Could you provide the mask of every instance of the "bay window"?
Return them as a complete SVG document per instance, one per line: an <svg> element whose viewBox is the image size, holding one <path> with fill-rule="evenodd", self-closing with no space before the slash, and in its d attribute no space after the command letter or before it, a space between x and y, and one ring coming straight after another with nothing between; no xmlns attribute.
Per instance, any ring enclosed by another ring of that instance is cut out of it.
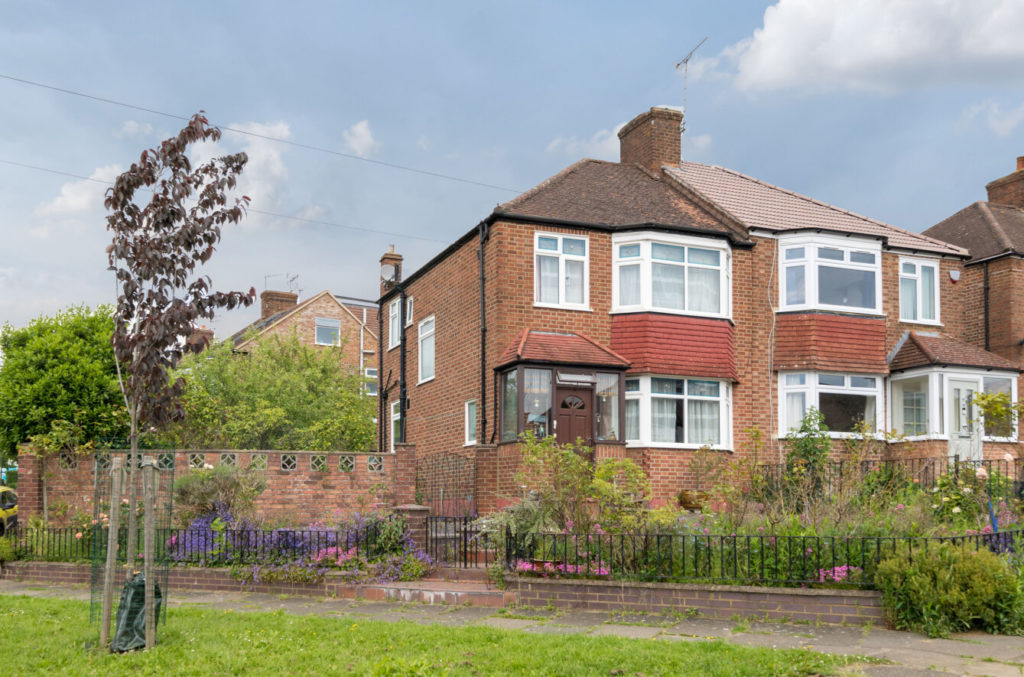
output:
<svg viewBox="0 0 1024 677"><path fill-rule="evenodd" d="M983 439L992 440L1017 439L1014 421L1008 416L984 420L973 400L977 392L1004 393L1009 396L1011 402L1017 402L1017 380L1015 374L975 370L967 368L952 369L948 367L916 369L890 376L889 414L892 431L910 438L950 439L951 443L972 438L982 424ZM965 455L975 452L966 444L950 451Z"/></svg>
<svg viewBox="0 0 1024 677"><path fill-rule="evenodd" d="M881 313L881 248L878 242L851 243L849 239L817 235L812 238L807 236L791 236L780 238L780 293L782 310L819 309L875 313Z"/></svg>
<svg viewBox="0 0 1024 677"><path fill-rule="evenodd" d="M536 305L582 309L586 309L589 303L588 278L588 239L584 237L575 237L552 234L537 233L535 237L535 247L534 252L535 270L534 274L535 290L534 300Z"/></svg>
<svg viewBox="0 0 1024 677"><path fill-rule="evenodd" d="M643 376L625 379L625 439L635 445L663 447L692 448L706 445L716 448L729 448L731 444L731 387L727 381L660 376Z"/></svg>
<svg viewBox="0 0 1024 677"><path fill-rule="evenodd" d="M860 425L865 423L873 432L878 426L882 396L882 376L816 372L800 373L780 373L779 378L780 436L799 429L807 410L813 407L822 413L824 424L831 433L856 433Z"/></svg>
<svg viewBox="0 0 1024 677"><path fill-rule="evenodd" d="M639 233L617 236L613 242L614 252L613 311L625 311L649 310L670 313L725 317L729 315L729 248L716 240L655 233Z"/></svg>
<svg viewBox="0 0 1024 677"><path fill-rule="evenodd" d="M622 439L621 402L621 374L595 371L572 366L547 368L522 365L504 372L500 376L500 438L502 442L515 441L521 433L529 432L538 438L555 435L560 443L572 443L578 438L593 442L618 441Z"/></svg>
<svg viewBox="0 0 1024 677"><path fill-rule="evenodd" d="M939 322L938 261L901 258L899 279L900 301L900 320L905 322L934 323Z"/></svg>

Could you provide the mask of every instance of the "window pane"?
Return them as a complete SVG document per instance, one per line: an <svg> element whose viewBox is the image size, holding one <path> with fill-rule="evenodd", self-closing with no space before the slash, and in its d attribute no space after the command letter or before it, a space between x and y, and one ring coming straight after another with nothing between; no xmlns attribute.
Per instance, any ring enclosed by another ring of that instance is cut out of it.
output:
<svg viewBox="0 0 1024 677"><path fill-rule="evenodd" d="M818 378L818 382L820 385L835 386L844 386L845 384L844 376L835 374L820 374Z"/></svg>
<svg viewBox="0 0 1024 677"><path fill-rule="evenodd" d="M928 266L921 266L921 319L926 320L936 320L936 305L935 268Z"/></svg>
<svg viewBox="0 0 1024 677"><path fill-rule="evenodd" d="M984 427L985 435L997 437L1010 437L1013 431L1012 418L1008 410L1004 416L988 416L984 421ZM1008 378L992 377L986 377L983 382L985 392L994 393L1004 393L1009 396L1012 396L1011 380Z"/></svg>
<svg viewBox="0 0 1024 677"><path fill-rule="evenodd" d="M657 259L680 262L684 262L684 247L656 243L652 243L652 257Z"/></svg>
<svg viewBox="0 0 1024 677"><path fill-rule="evenodd" d="M424 381L435 377L435 336L431 334L420 338L420 353L419 357L420 365L420 380Z"/></svg>
<svg viewBox="0 0 1024 677"><path fill-rule="evenodd" d="M476 404L475 400L466 403L466 442L476 442L476 429L477 423Z"/></svg>
<svg viewBox="0 0 1024 677"><path fill-rule="evenodd" d="M917 312L917 280L912 278L908 278L900 277L900 319L908 321L914 321L918 319Z"/></svg>
<svg viewBox="0 0 1024 677"><path fill-rule="evenodd" d="M550 434L550 414L552 394L551 389L551 371L543 369L524 369L524 388L523 399L524 411L523 416L524 420L523 431L533 431L537 437L544 437Z"/></svg>
<svg viewBox="0 0 1024 677"><path fill-rule="evenodd" d="M640 244L632 244L630 245L621 245L619 248L619 254L620 258L628 258L640 256Z"/></svg>
<svg viewBox="0 0 1024 677"><path fill-rule="evenodd" d="M916 264L909 262L903 262L902 265L902 272L910 274L916 274Z"/></svg>
<svg viewBox="0 0 1024 677"><path fill-rule="evenodd" d="M316 337L316 343L322 345L339 345L340 342L339 329L335 327L325 326L321 326L318 324L315 331Z"/></svg>
<svg viewBox="0 0 1024 677"><path fill-rule="evenodd" d="M618 374L606 374L598 373L597 377L596 390L596 410L597 436L599 440L616 440L620 439L618 430L619 378Z"/></svg>
<svg viewBox="0 0 1024 677"><path fill-rule="evenodd" d="M619 266L619 305L625 306L638 305L641 303L640 265Z"/></svg>
<svg viewBox="0 0 1024 677"><path fill-rule="evenodd" d="M688 294L690 301L688 309L699 312L720 312L720 272L716 269L689 268L689 285Z"/></svg>
<svg viewBox="0 0 1024 677"><path fill-rule="evenodd" d="M515 370L504 374L504 384L502 402L502 432L501 437L502 441L514 441L518 435L517 425L518 415L517 375Z"/></svg>
<svg viewBox="0 0 1024 677"><path fill-rule="evenodd" d="M628 441L638 441L640 438L639 425L639 400L633 399L628 399L625 403L625 439Z"/></svg>
<svg viewBox="0 0 1024 677"><path fill-rule="evenodd" d="M559 303L559 261L558 257L542 256L537 256L537 270L536 275L537 301L543 303Z"/></svg>
<svg viewBox="0 0 1024 677"><path fill-rule="evenodd" d="M690 380L688 383L688 394L692 396L715 397L719 397L720 387L719 382L713 381L700 381Z"/></svg>
<svg viewBox="0 0 1024 677"><path fill-rule="evenodd" d="M806 410L806 393L802 392L792 392L786 394L785 413L786 411L786 430L799 430Z"/></svg>
<svg viewBox="0 0 1024 677"><path fill-rule="evenodd" d="M928 376L922 376L917 378L892 381L893 395L892 415L894 429L907 436L928 434Z"/></svg>
<svg viewBox="0 0 1024 677"><path fill-rule="evenodd" d="M538 249L556 251L558 250L558 242L557 238L539 237L537 247Z"/></svg>
<svg viewBox="0 0 1024 677"><path fill-rule="evenodd" d="M584 262L576 260L567 260L565 263L566 279L565 288L565 303L584 304Z"/></svg>
<svg viewBox="0 0 1024 677"><path fill-rule="evenodd" d="M434 318L428 318L421 323L419 330L421 335L430 333L434 332L435 322Z"/></svg>
<svg viewBox="0 0 1024 677"><path fill-rule="evenodd" d="M691 263L718 266L720 261L720 252L716 250L710 250L690 247L688 251L688 261Z"/></svg>
<svg viewBox="0 0 1024 677"><path fill-rule="evenodd" d="M871 264L875 264L875 256L873 253L861 252L850 252L850 260L852 263Z"/></svg>
<svg viewBox="0 0 1024 677"><path fill-rule="evenodd" d="M639 379L627 379L625 382L625 392L639 392Z"/></svg>
<svg viewBox="0 0 1024 677"><path fill-rule="evenodd" d="M798 247L796 248L789 248L785 250L785 259L790 260L803 259L805 255L805 251L803 247Z"/></svg>
<svg viewBox="0 0 1024 677"><path fill-rule="evenodd" d="M684 392L685 381L681 379L651 378L651 384L652 392L660 394L675 394L682 395Z"/></svg>
<svg viewBox="0 0 1024 677"><path fill-rule="evenodd" d="M851 387L858 388L874 388L876 384L876 379L871 377L859 377L853 376L850 380Z"/></svg>
<svg viewBox="0 0 1024 677"><path fill-rule="evenodd" d="M685 402L681 400L660 398L651 398L652 412L652 442L685 443L685 433L683 409Z"/></svg>
<svg viewBox="0 0 1024 677"><path fill-rule="evenodd" d="M569 238L563 238L563 252L572 255L584 256L586 253L586 241L581 239Z"/></svg>
<svg viewBox="0 0 1024 677"><path fill-rule="evenodd" d="M705 444L716 445L720 443L720 403L716 401L690 400L688 404L690 435L689 442L693 444Z"/></svg>
<svg viewBox="0 0 1024 677"><path fill-rule="evenodd" d="M867 270L856 270L826 266L819 266L818 272L819 282L819 303L840 306L874 309L875 305L875 271Z"/></svg>
<svg viewBox="0 0 1024 677"><path fill-rule="evenodd" d="M844 260L844 254L843 250L818 247L818 257L823 259L836 260L840 261Z"/></svg>
<svg viewBox="0 0 1024 677"><path fill-rule="evenodd" d="M685 267L654 263L652 267L652 302L654 307L678 310L685 310L684 288Z"/></svg>
<svg viewBox="0 0 1024 677"><path fill-rule="evenodd" d="M792 266L786 268L786 276L785 301L786 305L802 305L806 303L805 284L805 270L803 266Z"/></svg>
<svg viewBox="0 0 1024 677"><path fill-rule="evenodd" d="M840 393L819 393L819 408L824 418L825 424L829 430L840 432L853 432L858 422L863 421L873 428L875 421L875 396Z"/></svg>
<svg viewBox="0 0 1024 677"><path fill-rule="evenodd" d="M787 374L785 379L787 387L788 386L805 385L806 381L806 374Z"/></svg>

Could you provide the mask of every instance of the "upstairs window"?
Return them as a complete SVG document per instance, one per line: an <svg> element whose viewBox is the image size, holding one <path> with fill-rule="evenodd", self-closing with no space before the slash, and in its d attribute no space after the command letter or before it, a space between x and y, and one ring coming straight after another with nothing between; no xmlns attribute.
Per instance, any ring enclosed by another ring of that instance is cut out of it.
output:
<svg viewBox="0 0 1024 677"><path fill-rule="evenodd" d="M939 323L938 284L938 262L924 260L901 258L899 279L900 291L900 320L905 322L928 323Z"/></svg>
<svg viewBox="0 0 1024 677"><path fill-rule="evenodd" d="M814 238L786 238L780 241L781 273L780 278L781 310L820 309L881 314L881 247L876 243L853 245L845 238L830 238L818 236Z"/></svg>
<svg viewBox="0 0 1024 677"><path fill-rule="evenodd" d="M412 325L413 321L414 300L411 296L407 298L406 309L405 326L408 327Z"/></svg>
<svg viewBox="0 0 1024 677"><path fill-rule="evenodd" d="M317 317L315 320L315 341L316 345L332 346L340 346L340 320L336 319L324 318Z"/></svg>
<svg viewBox="0 0 1024 677"><path fill-rule="evenodd" d="M366 381L364 390L367 395L375 397L378 395L378 371L376 367L367 367L365 370L365 377Z"/></svg>
<svg viewBox="0 0 1024 677"><path fill-rule="evenodd" d="M419 370L419 382L422 383L433 379L435 375L435 318L432 316L420 322L418 331L419 345L419 352L418 356Z"/></svg>
<svg viewBox="0 0 1024 677"><path fill-rule="evenodd" d="M477 408L475 400L470 400L465 402L464 409L464 445L469 446L477 443Z"/></svg>
<svg viewBox="0 0 1024 677"><path fill-rule="evenodd" d="M535 238L535 305L582 309L587 309L589 304L588 277L588 238L538 233Z"/></svg>
<svg viewBox="0 0 1024 677"><path fill-rule="evenodd" d="M388 342L388 350L392 349L398 346L401 341L401 320L400 316L401 304L401 299L395 299L389 305Z"/></svg>
<svg viewBox="0 0 1024 677"><path fill-rule="evenodd" d="M728 288L729 250L713 241L647 234L616 238L614 242L615 274L614 309L620 311L652 310L662 312L711 316L729 316L729 292Z"/></svg>

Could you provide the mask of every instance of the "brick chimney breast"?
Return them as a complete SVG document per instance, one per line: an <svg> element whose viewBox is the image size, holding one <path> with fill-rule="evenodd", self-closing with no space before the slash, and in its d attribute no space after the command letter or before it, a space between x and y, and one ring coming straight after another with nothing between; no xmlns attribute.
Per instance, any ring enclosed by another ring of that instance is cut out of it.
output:
<svg viewBox="0 0 1024 677"><path fill-rule="evenodd" d="M638 163L648 169L657 171L662 166L679 167L681 154L680 125L684 116L680 111L667 108L652 107L650 110L637 116L623 127L618 133L620 141L620 162L624 164Z"/></svg>
<svg viewBox="0 0 1024 677"><path fill-rule="evenodd" d="M265 290L260 294L261 304L261 320L278 313L296 307L298 300L298 295L291 292L269 290Z"/></svg>
<svg viewBox="0 0 1024 677"><path fill-rule="evenodd" d="M1024 156L1019 156L1017 160L1016 171L1008 175L990 182L986 187L989 202L998 204L1014 206L1020 208L1024 208Z"/></svg>

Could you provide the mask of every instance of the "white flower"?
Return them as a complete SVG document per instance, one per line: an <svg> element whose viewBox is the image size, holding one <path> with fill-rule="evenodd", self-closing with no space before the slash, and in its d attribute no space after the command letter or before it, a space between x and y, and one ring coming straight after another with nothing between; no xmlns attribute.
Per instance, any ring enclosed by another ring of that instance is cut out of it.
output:
<svg viewBox="0 0 1024 677"><path fill-rule="evenodd" d="M958 507L955 507L950 511L954 514L960 513L961 511L962 510Z"/></svg>
<svg viewBox="0 0 1024 677"><path fill-rule="evenodd" d="M1010 453L1008 452L1004 454L1004 459L1008 462L1012 463L1014 460L1014 456Z"/></svg>
<svg viewBox="0 0 1024 677"><path fill-rule="evenodd" d="M963 489L963 493L966 494L971 494L972 492L970 488L968 487L964 487Z"/></svg>
<svg viewBox="0 0 1024 677"><path fill-rule="evenodd" d="M932 493L935 493L939 491L939 487L937 486L936 486L932 488Z"/></svg>
<svg viewBox="0 0 1024 677"><path fill-rule="evenodd" d="M983 467L981 467L976 470L976 478L980 480L988 480L988 475L987 470Z"/></svg>
<svg viewBox="0 0 1024 677"><path fill-rule="evenodd" d="M204 463L203 469L207 470L211 470L214 469L214 466L210 464L206 463L205 465Z"/></svg>
<svg viewBox="0 0 1024 677"><path fill-rule="evenodd" d="M939 507L939 505L937 504L932 504L932 508L934 509L938 509Z"/></svg>

